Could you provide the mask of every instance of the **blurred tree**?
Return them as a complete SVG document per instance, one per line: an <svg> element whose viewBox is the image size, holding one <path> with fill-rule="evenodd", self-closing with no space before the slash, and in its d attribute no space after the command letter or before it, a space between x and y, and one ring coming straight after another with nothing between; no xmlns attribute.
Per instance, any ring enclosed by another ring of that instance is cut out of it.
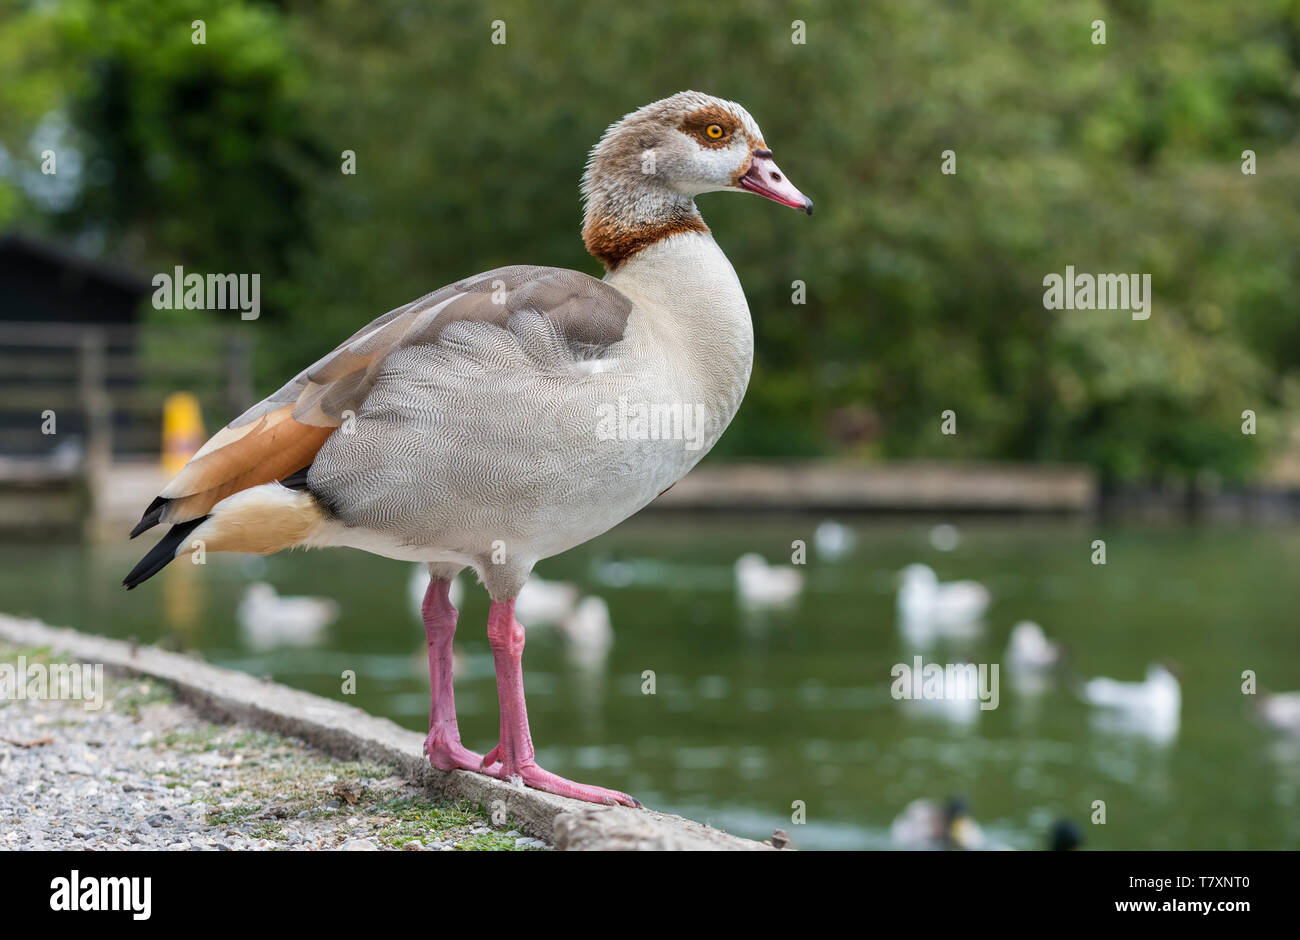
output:
<svg viewBox="0 0 1300 940"><path fill-rule="evenodd" d="M991 0L865 4L851 0L644 4L595 9L579 0L422 3L350 0L212 3L125 0L12 5L0 45L0 219L101 237L105 251L155 264L264 272L268 381L308 362L372 316L450 281L502 263L529 262L599 270L580 245L577 185L585 153L610 121L644 103L688 87L741 101L758 119L781 164L819 206L812 220L724 194L701 197L701 208L746 286L755 320L759 357L746 406L720 445L720 454L826 454L1084 460L1115 478L1250 473L1283 444L1278 428L1300 398L1300 321L1295 310L1300 183L1300 1L1260 0L1246 8L1203 0ZM1045 311L1042 278L1069 265L1080 271L1151 273L1155 297L1149 321L1115 311ZM41 204L17 180L33 166L32 136L53 133L60 114L86 156L86 185L65 205ZM208 17L207 46L189 45L189 21ZM1261 415L1259 437L1239 433L1241 410ZM959 413L957 436L938 433L943 409ZM1242 150L1255 151L1258 173L1241 173ZM956 174L940 173L942 151L956 152ZM1107 44L1092 43L1094 19L1107 21ZM807 284L807 304L791 303L793 280ZM506 43L492 44L493 20L505 21ZM343 151L356 153L356 174L341 172ZM791 42L794 19L805 22L805 44Z"/></svg>
<svg viewBox="0 0 1300 940"><path fill-rule="evenodd" d="M55 4L29 4L0 31L0 98L19 120L0 122L0 138L14 154L34 158L47 141L59 156L59 176L71 179L54 187L28 171L24 180L10 175L0 210L32 227L81 239L143 269L169 271L176 264L200 271L260 272L272 308L301 298L285 276L291 257L311 240L303 219L304 169L322 158L300 116L298 101L305 78L301 59L291 47L284 15L266 3L132 0L69 0ZM195 21L203 21L203 43L195 42ZM193 316L192 312L170 312L174 318Z"/></svg>

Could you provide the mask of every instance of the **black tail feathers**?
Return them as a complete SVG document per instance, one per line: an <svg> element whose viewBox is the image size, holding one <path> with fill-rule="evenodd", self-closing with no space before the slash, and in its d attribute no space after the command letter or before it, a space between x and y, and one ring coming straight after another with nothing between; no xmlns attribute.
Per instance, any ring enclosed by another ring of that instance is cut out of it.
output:
<svg viewBox="0 0 1300 940"><path fill-rule="evenodd" d="M166 534L141 560L124 579L123 583L129 591L157 573L175 558L177 549L194 529L209 517L204 516L197 519L173 525Z"/></svg>
<svg viewBox="0 0 1300 940"><path fill-rule="evenodd" d="M129 535L132 539L160 522L162 514L170 500L159 497L153 500L140 519Z"/></svg>

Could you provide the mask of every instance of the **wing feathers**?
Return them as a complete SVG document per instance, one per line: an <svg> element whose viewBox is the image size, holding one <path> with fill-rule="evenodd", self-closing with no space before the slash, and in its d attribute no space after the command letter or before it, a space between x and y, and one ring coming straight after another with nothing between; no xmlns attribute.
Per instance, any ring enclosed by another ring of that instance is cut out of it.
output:
<svg viewBox="0 0 1300 940"><path fill-rule="evenodd" d="M161 497L168 500L159 521L179 523L207 514L220 500L243 489L281 479L310 464L324 441L335 430L334 426L321 427L302 423L292 417L293 405L286 405L265 415L255 424L237 429L223 429L189 462L163 491Z"/></svg>
<svg viewBox="0 0 1300 940"><path fill-rule="evenodd" d="M447 324L470 319L506 328L516 314L530 312L550 318L556 335L575 349L599 350L619 341L625 333L633 302L613 287L582 273L554 268L515 266L493 270L430 293L371 322L266 399L247 410L207 442L153 502L133 531L133 536L161 522L182 524L206 516L220 500L247 488L283 479L310 466L324 441L342 424L347 411L359 411L388 355L396 348L435 344Z"/></svg>

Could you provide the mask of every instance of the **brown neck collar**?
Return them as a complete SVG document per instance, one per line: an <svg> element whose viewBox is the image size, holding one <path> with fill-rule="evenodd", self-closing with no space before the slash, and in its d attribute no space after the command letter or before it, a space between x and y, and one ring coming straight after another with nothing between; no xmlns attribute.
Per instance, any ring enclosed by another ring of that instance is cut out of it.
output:
<svg viewBox="0 0 1300 940"><path fill-rule="evenodd" d="M607 212L589 211L582 233L587 251L601 261L609 271L614 270L630 257L645 248L670 236L690 232L709 233L709 229L691 203L689 210L676 208L664 215L651 219L631 221L619 219Z"/></svg>

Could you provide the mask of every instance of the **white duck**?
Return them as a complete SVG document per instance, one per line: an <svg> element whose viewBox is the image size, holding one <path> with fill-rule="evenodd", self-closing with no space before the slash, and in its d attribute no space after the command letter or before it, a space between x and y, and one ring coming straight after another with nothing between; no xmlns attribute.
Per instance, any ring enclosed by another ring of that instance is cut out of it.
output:
<svg viewBox="0 0 1300 940"><path fill-rule="evenodd" d="M133 588L200 542L210 551L269 553L295 547L351 546L383 556L435 565L425 612L433 689L427 755L439 769L465 768L587 801L637 805L627 794L564 780L535 764L520 669L525 633L515 614L515 600L537 562L588 541L641 509L689 471L712 448L738 409L751 373L753 326L739 279L695 207L696 196L717 191L749 192L810 213L813 205L778 169L755 121L740 105L695 92L683 92L635 111L610 127L592 151L583 181L585 246L607 269L603 281L575 271L533 266L508 266L457 282L389 312L363 328L209 440L146 510L133 536L161 522L171 527L123 581ZM456 614L447 597L451 577L468 566L477 571L492 600L487 629L497 675L501 740L486 757L463 748L456 726L450 664ZM685 434L683 402L703 426ZM664 424L624 420L632 407Z"/></svg>
<svg viewBox="0 0 1300 940"><path fill-rule="evenodd" d="M1260 717L1265 723L1278 730L1300 735L1300 692L1262 694L1259 698L1258 709Z"/></svg>
<svg viewBox="0 0 1300 940"><path fill-rule="evenodd" d="M319 645L325 639L327 627L337 618L339 611L338 603L330 598L306 596L279 596L273 586L264 582L256 582L247 588L237 608L237 617L244 641L253 649L264 650L280 646L307 647Z"/></svg>
<svg viewBox="0 0 1300 940"><path fill-rule="evenodd" d="M586 596L557 623L558 632L564 639L570 660L579 665L592 667L605 663L614 642L614 638L608 605L605 600L597 596Z"/></svg>
<svg viewBox="0 0 1300 940"><path fill-rule="evenodd" d="M1181 691L1179 680L1169 668L1159 662L1148 666L1144 682L1125 682L1107 678L1094 678L1084 683L1081 694L1085 702L1111 713L1107 726L1112 729L1142 734L1162 741L1170 740L1176 735L1180 721Z"/></svg>
<svg viewBox="0 0 1300 940"><path fill-rule="evenodd" d="M940 583L934 571L929 566L917 563L909 565L901 572L901 582L897 597L898 615L905 628L964 634L982 617L990 602L990 592L982 585L970 580Z"/></svg>
<svg viewBox="0 0 1300 940"><path fill-rule="evenodd" d="M792 605L801 593L803 588L803 574L791 566L769 565L762 556L756 553L745 553L735 563L736 588L742 605L750 608L781 607Z"/></svg>
<svg viewBox="0 0 1300 940"><path fill-rule="evenodd" d="M813 538L814 546L817 556L832 561L841 559L852 550L856 542L856 536L852 529L834 520L824 520L815 528Z"/></svg>
<svg viewBox="0 0 1300 940"><path fill-rule="evenodd" d="M1007 667L1018 672L1027 673L1044 672L1054 669L1063 662L1063 651L1060 645L1049 640L1040 625L1031 621L1022 621L1013 626L1005 656Z"/></svg>
<svg viewBox="0 0 1300 940"><path fill-rule="evenodd" d="M516 600L516 614L523 621L539 625L559 625L575 614L580 598L579 588L575 585L560 581L547 581L535 575L524 585Z"/></svg>
<svg viewBox="0 0 1300 940"><path fill-rule="evenodd" d="M980 706L980 699L963 696L936 698L921 698L904 700L900 703L905 717L941 721L957 729L968 729L977 724L983 712Z"/></svg>
<svg viewBox="0 0 1300 940"><path fill-rule="evenodd" d="M954 551L960 543L961 537L960 532L954 525L942 523L932 527L928 534L929 543L936 550L946 552Z"/></svg>

